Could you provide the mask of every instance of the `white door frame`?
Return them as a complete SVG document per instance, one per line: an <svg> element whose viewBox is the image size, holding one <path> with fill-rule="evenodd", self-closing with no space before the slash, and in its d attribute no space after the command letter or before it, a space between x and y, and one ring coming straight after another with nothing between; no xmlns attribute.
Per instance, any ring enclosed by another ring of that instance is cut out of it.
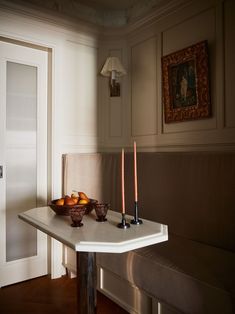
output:
<svg viewBox="0 0 235 314"><path fill-rule="evenodd" d="M57 196L58 192L54 187L54 173L60 164L58 155L57 138L55 134L55 123L53 117L56 117L56 109L54 104L56 96L56 84L57 80L55 75L56 71L56 65L58 65L57 54L57 40L48 42L48 38L45 39L39 34L32 36L34 28L35 19L27 16L28 21L26 26L30 28L30 33L25 28L24 21L22 25L22 13L14 11L12 13L10 8L5 11L4 8L0 13L0 25L2 25L0 32L0 39L10 42L15 42L20 45L25 46L30 46L36 49L40 49L48 52L49 60L48 87L48 143L49 147L48 152L48 163L49 167L48 172L48 201L53 197ZM49 268L48 270L52 278L58 278L65 274L65 269L62 265L63 257L63 249L62 244L52 238L48 239L48 264ZM16 31L12 28L12 21L14 20Z"/></svg>

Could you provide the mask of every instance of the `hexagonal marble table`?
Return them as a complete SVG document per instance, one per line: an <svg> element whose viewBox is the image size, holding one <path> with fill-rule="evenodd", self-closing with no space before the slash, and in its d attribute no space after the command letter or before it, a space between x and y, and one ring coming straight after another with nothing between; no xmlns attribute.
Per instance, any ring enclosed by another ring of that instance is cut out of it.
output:
<svg viewBox="0 0 235 314"><path fill-rule="evenodd" d="M88 314L92 314L96 313L96 273L95 252L120 253L162 242L168 240L168 230L167 226L162 224L143 219L143 224L139 225L132 225L127 229L123 229L117 228L117 224L121 222L121 214L110 209L106 217L108 221L101 223L96 221L96 216L94 211L83 217L83 222L84 226L80 228L71 228L71 220L69 216L64 216L56 215L50 207L38 207L19 214L19 218L30 224L45 233L73 249L77 252L77 275L79 272L78 301L78 313ZM133 217L126 215L126 220L130 221Z"/></svg>

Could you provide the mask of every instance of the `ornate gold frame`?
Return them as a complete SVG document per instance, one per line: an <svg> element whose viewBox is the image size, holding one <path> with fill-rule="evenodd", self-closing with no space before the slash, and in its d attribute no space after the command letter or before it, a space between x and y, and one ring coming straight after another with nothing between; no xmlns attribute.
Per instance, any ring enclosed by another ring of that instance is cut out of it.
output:
<svg viewBox="0 0 235 314"><path fill-rule="evenodd" d="M203 41L174 53L162 57L162 86L165 122L165 123L169 123L183 121L206 118L211 115L211 109L209 87L209 82L208 49L207 41Z"/></svg>

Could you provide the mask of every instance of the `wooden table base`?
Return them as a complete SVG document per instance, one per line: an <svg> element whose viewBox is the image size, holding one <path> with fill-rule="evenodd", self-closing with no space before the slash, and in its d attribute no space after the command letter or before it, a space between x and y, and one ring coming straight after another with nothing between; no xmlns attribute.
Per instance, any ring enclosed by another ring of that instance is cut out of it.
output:
<svg viewBox="0 0 235 314"><path fill-rule="evenodd" d="M78 314L95 314L96 312L97 297L96 296L96 253L92 252L77 252L77 266L78 298Z"/></svg>

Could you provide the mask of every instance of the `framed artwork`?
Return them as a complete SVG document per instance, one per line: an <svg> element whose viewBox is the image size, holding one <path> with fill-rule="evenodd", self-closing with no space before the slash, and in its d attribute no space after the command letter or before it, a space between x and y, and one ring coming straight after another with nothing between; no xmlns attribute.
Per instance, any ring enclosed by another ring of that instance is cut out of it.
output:
<svg viewBox="0 0 235 314"><path fill-rule="evenodd" d="M203 41L179 51L162 57L162 86L165 123L184 121L198 119L206 118L210 116L211 112L209 85L208 47L207 41Z"/></svg>

